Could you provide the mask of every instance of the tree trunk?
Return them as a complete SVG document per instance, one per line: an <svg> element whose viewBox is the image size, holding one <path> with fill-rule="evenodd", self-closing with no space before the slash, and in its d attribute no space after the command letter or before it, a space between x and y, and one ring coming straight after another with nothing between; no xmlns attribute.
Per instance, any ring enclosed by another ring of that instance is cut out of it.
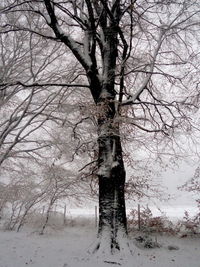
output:
<svg viewBox="0 0 200 267"><path fill-rule="evenodd" d="M115 253L115 250L122 250L122 241L126 240L127 234L126 214L124 193L125 179L126 174L124 166L119 127L119 123L115 121L119 111L116 105L115 77L116 61L118 53L117 47L118 43L117 34L118 36L117 24L110 23L112 24L104 29L105 41L104 48L102 52L103 71L101 85L94 83L91 86L100 92L96 102L99 111L98 124L98 147L99 145L98 166L99 192L99 224L98 235L99 239L95 250L99 249L100 250L107 253Z"/></svg>
<svg viewBox="0 0 200 267"><path fill-rule="evenodd" d="M108 240L111 251L116 249L120 250L120 239L127 234L126 214L125 205L124 191L125 177L125 171L122 156L122 151L119 136L111 136L104 139L103 142L101 139L100 150L108 153L108 163L110 166L106 165L100 167L99 175L99 229L98 233L100 238L103 236L107 235L106 239ZM113 154L109 155L111 149L115 150ZM112 163L109 158L110 156L113 157Z"/></svg>
<svg viewBox="0 0 200 267"><path fill-rule="evenodd" d="M99 127L98 136L99 154L98 167L99 189L99 227L98 232L99 242L95 249L105 250L109 253L115 253L116 250L122 250L121 240L127 237L127 231L126 214L124 193L125 179L126 174L124 166L120 136L118 123L114 122L116 114L116 109L112 100L105 99L102 109L104 112L98 121Z"/></svg>

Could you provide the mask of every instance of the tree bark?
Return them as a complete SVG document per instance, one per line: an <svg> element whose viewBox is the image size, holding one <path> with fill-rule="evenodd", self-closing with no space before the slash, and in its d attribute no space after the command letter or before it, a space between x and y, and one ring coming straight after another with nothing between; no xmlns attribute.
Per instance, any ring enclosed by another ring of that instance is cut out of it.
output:
<svg viewBox="0 0 200 267"><path fill-rule="evenodd" d="M122 150L119 136L114 135L112 136L108 136L103 138L99 138L99 144L100 162L103 154L104 157L107 153L107 160L111 166L106 165L105 156L104 159L104 166L100 163L98 178L99 176L99 229L98 233L100 238L105 235L107 235L108 242L110 242L110 247L111 251L116 249L120 250L120 238L127 234L126 212L125 205L124 191L125 179L125 172L123 160L122 155ZM113 157L113 162L110 161L110 157ZM113 150L115 150L113 154L112 153Z"/></svg>
<svg viewBox="0 0 200 267"><path fill-rule="evenodd" d="M126 215L124 191L125 181L126 174L123 159L121 142L118 123L115 123L115 116L117 116L117 111L113 100L106 98L100 103L102 112L98 121L98 143L99 149L98 168L99 190L99 223L98 236L101 241L102 238L105 248L105 239L106 241L106 246L113 254L115 250L121 250L120 240L127 235L127 228ZM96 249L98 249L101 245L100 241Z"/></svg>

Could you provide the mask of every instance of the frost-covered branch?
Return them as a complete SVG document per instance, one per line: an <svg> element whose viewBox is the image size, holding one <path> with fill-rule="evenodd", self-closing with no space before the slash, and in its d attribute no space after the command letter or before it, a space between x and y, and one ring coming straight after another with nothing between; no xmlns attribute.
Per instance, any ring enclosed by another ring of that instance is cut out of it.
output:
<svg viewBox="0 0 200 267"><path fill-rule="evenodd" d="M165 33L161 30L157 43L157 46L152 56L152 61L149 65L149 69L145 79L144 80L140 88L131 98L127 100L122 102L121 104L122 106L129 105L133 104L139 97L144 90L146 89L148 84L150 80L154 69L157 56L161 47L163 41L163 37Z"/></svg>
<svg viewBox="0 0 200 267"><path fill-rule="evenodd" d="M54 3L49 0L44 0L45 5L51 21L49 25L51 27L55 34L57 38L58 38L66 45L67 45L78 60L87 71L90 68L91 64L91 63L84 55L79 47L79 46L71 37L67 35L63 32L58 24L57 18L55 14Z"/></svg>
<svg viewBox="0 0 200 267"><path fill-rule="evenodd" d="M71 83L73 84L65 83L42 83L38 82L26 84L22 82L18 81L10 83L0 83L0 91L1 90L5 90L5 88L1 88L2 87L16 86L18 85L22 86L26 88L37 87L47 87L51 86L56 87L74 87L85 88L89 88L89 85L79 84L75 84Z"/></svg>

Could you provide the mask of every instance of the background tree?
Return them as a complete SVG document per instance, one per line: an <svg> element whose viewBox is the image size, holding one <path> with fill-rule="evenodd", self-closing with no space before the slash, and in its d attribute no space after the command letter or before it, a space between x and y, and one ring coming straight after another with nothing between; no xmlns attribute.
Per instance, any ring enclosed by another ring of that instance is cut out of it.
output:
<svg viewBox="0 0 200 267"><path fill-rule="evenodd" d="M51 43L39 36L36 38L31 32L21 32L15 31L11 34L6 33L0 36L1 40L1 71L0 75L2 87L0 93L0 157L2 189L2 193L0 197L0 210L3 214L3 208L8 207L11 211L10 216L7 220L6 224L6 228L10 229L21 228L26 221L27 217L38 209L43 205L47 206L48 200L47 194L53 193L55 182L51 187L42 185L46 182L47 184L53 182L46 177L50 169L50 166L59 167L66 162L74 160L74 173L85 164L83 159L80 164L75 161L75 156L81 148L83 142L87 145L87 141L79 141L77 129L77 121L82 119L82 114L80 106L80 92L76 89L76 94L79 99L76 106L73 99L75 94L71 97L74 90L71 83L79 79L81 74L79 69L71 63L70 67L65 65L59 67L60 57L65 58L66 52L60 44L56 43ZM66 178L63 182L63 196L58 191L56 195L56 200L60 200L65 194L65 200L73 197L75 199L83 197L80 188L84 188L85 180L80 184L80 176L70 174L66 166L64 167ZM14 21L18 19L15 13L10 14L5 14L4 21ZM25 86L32 82L35 86ZM26 22L30 27L31 19ZM34 25L41 22L34 20ZM60 136L65 134L65 140ZM40 82L40 87L35 81ZM89 190L84 189L84 191L89 193ZM68 112L69 118L65 117ZM77 142L72 142L75 138ZM59 80L63 81L62 85Z"/></svg>
<svg viewBox="0 0 200 267"><path fill-rule="evenodd" d="M53 42L60 44L73 54L76 60L78 69L83 73L82 79L88 87L96 107L95 113L98 151L97 160L97 174L99 181L99 239L94 250L112 251L122 250L126 243L121 242L127 233L124 192L125 186L125 173L121 137L127 135L127 131L137 144L142 143L140 136L142 132L149 133L150 146L165 146L167 154L173 154L173 141L175 136L191 130L193 123L188 114L193 105L192 98L198 88L197 74L199 70L198 62L199 58L198 46L199 4L197 0L192 2L186 0L172 1L127 1L121 0L109 1L99 0L95 1L87 0L67 1L63 2L50 0L38 1L13 1L8 0L3 2L3 6L1 10L2 14L15 14L15 21L3 20L1 32L9 35L13 32L27 32ZM37 79L22 85L32 88L36 86L40 88ZM2 83L2 87L16 85L19 81ZM38 20L42 24L34 24ZM64 55L63 60L69 60Z"/></svg>
<svg viewBox="0 0 200 267"><path fill-rule="evenodd" d="M180 187L179 188L179 189L188 191L196 196L196 200L198 211L198 212L192 219L194 223L198 226L200 222L200 196L199 198L200 192L200 167L197 167L195 171L194 176L190 179L183 185ZM188 212L188 216L189 218L189 214Z"/></svg>

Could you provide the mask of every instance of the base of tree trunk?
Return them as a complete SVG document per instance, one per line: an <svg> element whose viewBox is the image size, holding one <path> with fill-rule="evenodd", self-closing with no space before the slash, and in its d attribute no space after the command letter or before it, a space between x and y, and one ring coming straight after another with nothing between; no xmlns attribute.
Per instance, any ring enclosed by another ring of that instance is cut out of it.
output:
<svg viewBox="0 0 200 267"><path fill-rule="evenodd" d="M132 255L133 253L134 247L133 249L133 244L131 244L129 239L126 233L122 230L118 231L117 235L114 241L112 236L109 231L104 231L99 235L97 239L90 247L88 251L91 254L95 254L95 255L103 258L105 257L109 257L116 254L123 258L128 255Z"/></svg>

